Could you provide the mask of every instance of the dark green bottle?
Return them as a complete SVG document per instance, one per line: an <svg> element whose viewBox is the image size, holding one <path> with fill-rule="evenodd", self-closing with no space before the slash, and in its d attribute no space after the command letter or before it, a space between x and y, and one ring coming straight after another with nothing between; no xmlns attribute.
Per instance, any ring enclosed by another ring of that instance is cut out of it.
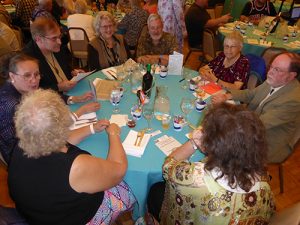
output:
<svg viewBox="0 0 300 225"><path fill-rule="evenodd" d="M153 77L151 73L151 64L147 64L147 72L143 75L142 88L143 92L150 98L151 94L151 90L153 81Z"/></svg>

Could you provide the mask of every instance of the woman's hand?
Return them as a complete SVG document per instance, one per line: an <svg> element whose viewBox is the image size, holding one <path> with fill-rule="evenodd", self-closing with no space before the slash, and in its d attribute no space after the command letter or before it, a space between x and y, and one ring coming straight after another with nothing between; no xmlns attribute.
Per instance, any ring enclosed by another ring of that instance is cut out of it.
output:
<svg viewBox="0 0 300 225"><path fill-rule="evenodd" d="M78 73L82 73L86 72L82 69L75 69L71 71L71 74L73 77L78 75Z"/></svg>
<svg viewBox="0 0 300 225"><path fill-rule="evenodd" d="M90 102L92 103L88 103L82 106L77 110L76 110L75 114L77 115L77 117L83 116L81 115L92 112L95 112L101 108L101 104L97 102Z"/></svg>
<svg viewBox="0 0 300 225"><path fill-rule="evenodd" d="M72 100L74 103L78 103L85 102L92 99L94 97L92 93L93 92L86 92L86 93L80 96L73 96Z"/></svg>
<svg viewBox="0 0 300 225"><path fill-rule="evenodd" d="M192 138L195 143L199 149L203 149L201 147L201 138L203 134L202 129L195 129L192 134Z"/></svg>
<svg viewBox="0 0 300 225"><path fill-rule="evenodd" d="M95 123L93 125L95 132L100 132L107 128L110 124L109 120L108 120L102 119L104 120L99 120Z"/></svg>
<svg viewBox="0 0 300 225"><path fill-rule="evenodd" d="M210 81L211 82L217 82L218 79L209 67L208 66L206 67L202 67L199 71L201 75L201 77L202 77L206 80Z"/></svg>
<svg viewBox="0 0 300 225"><path fill-rule="evenodd" d="M111 123L107 128L106 126L106 131L108 135L117 135L119 136L121 132L121 131L120 127L116 124L115 123Z"/></svg>
<svg viewBox="0 0 300 225"><path fill-rule="evenodd" d="M68 91L74 87L77 83L76 81L70 81L66 80L68 81L62 81L57 84L58 86L59 91L65 92L63 91Z"/></svg>

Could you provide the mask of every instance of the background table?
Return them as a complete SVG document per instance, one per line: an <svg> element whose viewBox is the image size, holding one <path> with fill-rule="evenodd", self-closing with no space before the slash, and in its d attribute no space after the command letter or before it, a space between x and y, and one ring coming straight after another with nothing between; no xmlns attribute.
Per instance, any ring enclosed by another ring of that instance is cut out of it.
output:
<svg viewBox="0 0 300 225"><path fill-rule="evenodd" d="M165 134L169 136L172 136L182 144L188 140L185 135L190 131L190 127L186 127L180 132L176 132L170 123L170 130L163 130L161 126L161 122L153 118L152 123L153 131L161 130L161 134L151 138L143 155L141 158L131 156L127 156L128 160L128 169L124 179L132 189L137 199L140 207L135 209L134 217L143 216L145 212L146 201L148 192L152 184L162 180L162 165L166 156L155 145L154 140ZM170 104L171 112L175 114L182 114L180 107L181 98L185 96L193 96L191 91L182 89L180 86L180 82L181 76L167 76L167 78L163 80L156 76L155 75L156 85L168 85L168 95L170 99ZM106 158L108 150L108 139L105 131L103 132L92 135L81 142L78 146L83 149L98 157ZM128 83L123 86L128 90L124 94L119 106L120 108L120 114L129 114L132 105L138 101L136 95L131 92L129 84ZM93 80L97 77L104 78L103 72L98 72L77 83L75 88L71 90L68 94L73 95L77 95L82 94L89 90L88 80ZM109 101L101 101L102 108L97 113L98 119L103 118L110 118L113 107ZM202 113L193 110L189 116L191 123L195 125L198 123ZM133 129L137 131L148 126L146 121L143 117L137 121L137 126ZM130 129L127 127L122 127L121 139L124 141ZM198 160L204 157L199 151L193 156L192 160ZM155 90L152 89L151 104L154 102ZM71 109L75 109L79 107L79 105L70 105ZM189 70L195 77L198 72Z"/></svg>
<svg viewBox="0 0 300 225"><path fill-rule="evenodd" d="M267 46L255 44L249 44L246 39L257 39L259 43L261 37L254 34L253 35L253 30L258 29L255 25L251 27L247 26L246 32L244 36L244 43L242 51L243 54L253 54L259 56L261 56L262 52L267 48L270 46ZM278 47L287 49L289 51L293 52L300 53L300 47L298 48L291 48L285 44L298 40L299 42L299 38L300 34L298 33L296 37L291 37L291 34L287 42L283 42L283 40L281 39L276 38L276 37L275 33L269 35L266 39L267 41L271 41L273 43L272 47ZM226 30L226 32L224 32L225 30L219 27L218 32L219 30L218 35L219 40L223 43L224 38L226 34L231 32L233 31Z"/></svg>
<svg viewBox="0 0 300 225"><path fill-rule="evenodd" d="M245 5L249 0L225 0L223 12L223 14L230 13L234 20L238 20ZM290 10L291 3L286 1L287 2L284 2L281 12L286 12ZM275 0L275 2L273 3L276 10L278 12L281 2L280 0Z"/></svg>

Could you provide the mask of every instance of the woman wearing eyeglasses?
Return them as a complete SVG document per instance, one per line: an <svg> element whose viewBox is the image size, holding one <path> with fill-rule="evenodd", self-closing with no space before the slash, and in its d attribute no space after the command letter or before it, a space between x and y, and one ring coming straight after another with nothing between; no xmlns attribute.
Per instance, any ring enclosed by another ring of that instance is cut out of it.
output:
<svg viewBox="0 0 300 225"><path fill-rule="evenodd" d="M250 66L247 58L241 54L241 52L243 45L243 38L239 32L235 31L227 35L224 40L224 51L222 52L216 57L206 65L200 68L199 72L201 77L209 81L217 83L222 86L226 88L233 89L245 89L247 84L248 78L248 74Z"/></svg>
<svg viewBox="0 0 300 225"><path fill-rule="evenodd" d="M39 85L41 77L37 60L29 56L22 53L11 53L2 57L0 61L0 67L1 69L0 73L1 77L7 80L0 89L0 150L3 157L8 165L10 161L11 154L18 141L16 137L13 119L17 105L20 103L22 96L39 88ZM109 122L105 120L99 120L98 122L93 124L92 127L88 126L80 128L71 132L70 138L68 141L73 144L77 144L87 136L95 132L99 132L109 125ZM79 118L82 114L97 111L100 107L98 103L92 102L80 107L75 113Z"/></svg>
<svg viewBox="0 0 300 225"><path fill-rule="evenodd" d="M95 38L91 40L88 49L88 60L90 65L90 69L97 69L97 70L119 65L123 63L127 60L127 55L122 35L115 34L116 28L116 23L114 17L109 12L105 11L100 11L97 15L94 21L94 29L96 34Z"/></svg>

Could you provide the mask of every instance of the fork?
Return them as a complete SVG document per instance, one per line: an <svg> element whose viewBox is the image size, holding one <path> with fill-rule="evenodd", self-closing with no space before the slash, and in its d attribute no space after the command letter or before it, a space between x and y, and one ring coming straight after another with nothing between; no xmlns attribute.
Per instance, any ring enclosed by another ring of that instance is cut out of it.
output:
<svg viewBox="0 0 300 225"><path fill-rule="evenodd" d="M137 146L139 138L143 137L142 136L142 132L139 131L137 134L137 136L135 141L134 146Z"/></svg>
<svg viewBox="0 0 300 225"><path fill-rule="evenodd" d="M141 135L138 143L137 146L140 146L145 133L144 131L140 131Z"/></svg>

